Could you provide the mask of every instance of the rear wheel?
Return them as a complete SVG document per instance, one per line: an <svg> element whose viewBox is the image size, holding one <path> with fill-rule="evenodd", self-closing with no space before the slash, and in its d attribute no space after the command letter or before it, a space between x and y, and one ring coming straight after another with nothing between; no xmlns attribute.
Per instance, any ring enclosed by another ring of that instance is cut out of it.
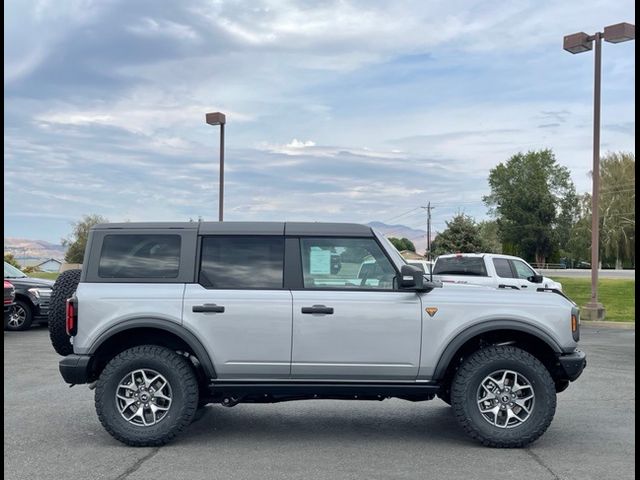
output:
<svg viewBox="0 0 640 480"><path fill-rule="evenodd" d="M451 389L451 400L456 418L465 431L472 437L487 446L503 448L523 447L533 442L545 432L554 417L556 405L556 390L555 385L546 367L536 358L524 350L510 346L495 346L479 350L464 361L454 377Z"/></svg>
<svg viewBox="0 0 640 480"><path fill-rule="evenodd" d="M76 290L80 280L81 270L77 269L68 270L60 274L53 285L51 294L48 326L51 343L58 354L65 356L73 353L73 348L69 337L66 332L66 300L72 297Z"/></svg>
<svg viewBox="0 0 640 480"><path fill-rule="evenodd" d="M13 306L11 311L8 315L8 319L6 323L5 329L11 331L21 331L29 329L33 320L33 311L32 307L29 303L22 300L16 300L15 305Z"/></svg>
<svg viewBox="0 0 640 480"><path fill-rule="evenodd" d="M101 374L97 383L95 397L96 410L101 423L114 438L128 445L135 446L158 446L167 443L191 423L198 405L198 384L194 370L184 357L167 348L151 345L145 345L132 348L121 353L110 361Z"/></svg>

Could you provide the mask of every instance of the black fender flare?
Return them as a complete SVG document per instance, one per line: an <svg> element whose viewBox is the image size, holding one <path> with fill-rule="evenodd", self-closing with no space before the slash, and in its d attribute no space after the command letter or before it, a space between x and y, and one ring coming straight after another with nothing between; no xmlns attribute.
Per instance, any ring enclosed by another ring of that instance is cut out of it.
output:
<svg viewBox="0 0 640 480"><path fill-rule="evenodd" d="M213 379L217 377L213 363L207 351L195 334L183 326L172 321L159 318L145 317L143 318L132 318L121 322L109 328L99 335L88 350L87 354L95 354L100 347L102 345L114 335L129 330L137 328L152 328L158 330L163 330L175 335L185 342L192 350L202 366L207 378Z"/></svg>
<svg viewBox="0 0 640 480"><path fill-rule="evenodd" d="M534 336L549 346L555 353L559 354L563 353L562 348L554 338L546 332L538 327L531 324L515 320L488 320L471 326L458 333L449 343L441 355L436 365L432 379L435 380L441 380L445 375L447 369L455 354L467 341L480 334L500 330L513 330L523 332Z"/></svg>

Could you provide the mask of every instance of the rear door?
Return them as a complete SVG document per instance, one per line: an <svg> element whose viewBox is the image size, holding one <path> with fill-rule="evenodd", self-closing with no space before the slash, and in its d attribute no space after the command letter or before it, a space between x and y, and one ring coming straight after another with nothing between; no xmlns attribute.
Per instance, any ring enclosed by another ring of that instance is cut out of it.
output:
<svg viewBox="0 0 640 480"><path fill-rule="evenodd" d="M302 288L293 289L293 324L292 377L299 379L411 380L416 378L419 366L422 322L420 297L414 292L403 292L395 288L396 270L374 238L353 238L303 237L298 240L288 239L289 245L300 247L298 261L302 263Z"/></svg>
<svg viewBox="0 0 640 480"><path fill-rule="evenodd" d="M283 289L284 250L284 236L211 235L202 237L197 283L186 285L184 298L183 315L184 325L196 333L203 343L213 361L218 377L223 379L242 378L288 378L290 373L292 319L292 300L290 291Z"/></svg>
<svg viewBox="0 0 640 480"><path fill-rule="evenodd" d="M522 282L517 277L516 272L510 260L505 258L493 258L492 263L495 270L498 282L498 286L503 285L512 286L522 290ZM526 284L524 288L529 288Z"/></svg>

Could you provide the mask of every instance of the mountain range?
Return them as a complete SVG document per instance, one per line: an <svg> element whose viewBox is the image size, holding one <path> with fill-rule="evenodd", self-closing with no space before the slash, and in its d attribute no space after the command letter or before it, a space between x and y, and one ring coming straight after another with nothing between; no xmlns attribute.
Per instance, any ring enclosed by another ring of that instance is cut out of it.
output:
<svg viewBox="0 0 640 480"><path fill-rule="evenodd" d="M378 221L374 221L367 224L387 237L403 238L407 238L415 245L417 253L424 254L427 248L427 238L426 231L414 229L401 224L389 225Z"/></svg>
<svg viewBox="0 0 640 480"><path fill-rule="evenodd" d="M47 259L51 258L62 259L67 249L61 245L52 243L42 240L36 240L8 237L4 237L4 253L11 253L17 260L28 259Z"/></svg>

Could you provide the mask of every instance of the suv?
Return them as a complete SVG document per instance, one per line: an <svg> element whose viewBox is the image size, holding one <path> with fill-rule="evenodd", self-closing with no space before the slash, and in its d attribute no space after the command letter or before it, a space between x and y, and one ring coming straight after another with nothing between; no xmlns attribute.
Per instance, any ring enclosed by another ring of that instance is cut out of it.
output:
<svg viewBox="0 0 640 480"><path fill-rule="evenodd" d="M586 355L577 349L579 322L577 306L559 292L525 292L430 283L419 268L407 264L385 237L365 225L326 223L294 223L202 222L198 223L129 223L96 225L90 233L79 283L68 290L66 326L74 351L60 362L60 372L67 383L95 386L95 404L99 419L111 436L131 446L163 445L190 424L198 408L212 402L231 407L241 402L266 403L305 399L381 400L392 397L418 402L438 396L451 406L464 431L487 446L522 447L537 439L548 427L556 409L556 395L582 374Z"/></svg>
<svg viewBox="0 0 640 480"><path fill-rule="evenodd" d="M54 282L50 280L30 277L18 269L4 261L4 279L8 280L15 286L15 304L10 313L8 321L5 324L5 330L27 330L34 322L42 324L46 324L48 320L48 315L51 293Z"/></svg>

